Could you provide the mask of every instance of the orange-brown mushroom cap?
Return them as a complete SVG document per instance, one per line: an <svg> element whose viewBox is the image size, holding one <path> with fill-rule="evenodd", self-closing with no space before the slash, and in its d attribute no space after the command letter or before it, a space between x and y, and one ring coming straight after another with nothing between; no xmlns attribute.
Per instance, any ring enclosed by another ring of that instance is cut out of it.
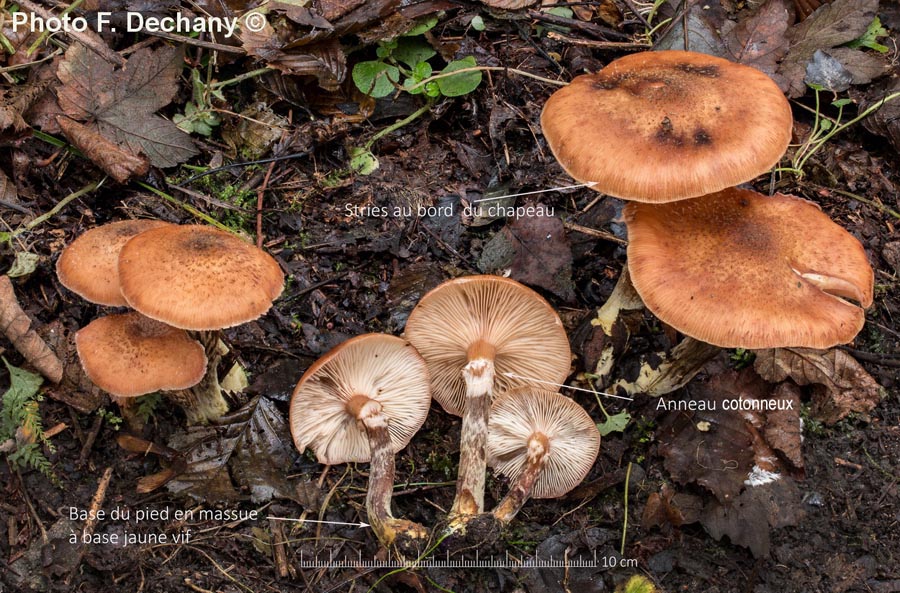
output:
<svg viewBox="0 0 900 593"><path fill-rule="evenodd" d="M529 464L529 442L533 435L540 434L544 444L542 468L531 490L530 498L552 498L562 496L580 483L591 469L599 452L600 435L594 422L584 409L572 400L557 393L533 387L523 387L511 390L496 399L491 407L487 452L489 465L514 482Z"/></svg>
<svg viewBox="0 0 900 593"><path fill-rule="evenodd" d="M123 294L129 305L147 316L180 328L192 330L212 330L230 327L258 318L267 311L283 289L284 276L278 264L270 255L229 233L201 225L176 226L170 225L143 233L133 238L122 248L119 260L119 275Z"/></svg>
<svg viewBox="0 0 900 593"><path fill-rule="evenodd" d="M489 344L494 350L495 384L494 393L498 394L514 386L529 384L526 378L562 383L570 371L571 355L567 335L560 319L551 306L537 293L516 281L493 275L478 275L457 278L443 283L425 295L411 313L405 327L405 335L426 361L432 380L433 396L449 414L462 415L465 408L466 386L462 371L468 362L471 346L481 343Z"/></svg>
<svg viewBox="0 0 900 593"><path fill-rule="evenodd" d="M88 230L77 238L64 249L57 261L56 269L59 281L67 288L90 302L110 306L124 306L128 303L121 294L118 271L118 260L120 252L125 243L138 234L154 228L169 225L161 220L127 220L110 223Z"/></svg>
<svg viewBox="0 0 900 593"><path fill-rule="evenodd" d="M403 449L425 421L431 402L428 372L425 363L413 347L404 339L384 334L365 334L346 341L325 354L306 371L295 388L290 404L290 423L292 436L299 452L312 447L321 463L328 464L370 461L370 445L365 428L351 412L356 404L353 396L362 396L379 403L386 418L394 452Z"/></svg>
<svg viewBox="0 0 900 593"><path fill-rule="evenodd" d="M664 322L687 335L717 346L750 348L793 347L826 348L851 341L865 323L864 309L840 297L850 298L866 308L872 303L874 274L861 244L811 202L783 194L767 197L749 190L733 188L709 196L662 205L628 204L624 212L630 238L627 253L629 270L634 286L651 312Z"/></svg>
<svg viewBox="0 0 900 593"><path fill-rule="evenodd" d="M770 169L783 155L791 139L792 115L788 101L774 82L759 70L709 55L682 51L655 51L629 55L611 62L598 73L576 77L568 86L554 93L546 103L541 116L542 131L559 163L576 180L594 183L593 189L622 199L660 203L708 194L746 182Z"/></svg>
<svg viewBox="0 0 900 593"><path fill-rule="evenodd" d="M111 394L122 397L134 397L161 390L166 391L186 389L198 383L204 376L207 360L203 346L189 337L185 331L145 317L138 312L100 317L77 332L75 339L78 354L85 372L94 384Z"/></svg>

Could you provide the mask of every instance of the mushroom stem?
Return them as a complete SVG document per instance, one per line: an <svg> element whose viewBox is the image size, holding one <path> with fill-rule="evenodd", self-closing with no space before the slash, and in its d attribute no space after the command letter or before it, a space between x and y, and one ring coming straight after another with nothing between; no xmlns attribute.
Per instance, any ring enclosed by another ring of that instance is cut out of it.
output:
<svg viewBox="0 0 900 593"><path fill-rule="evenodd" d="M392 547L400 536L408 540L427 539L427 530L422 526L411 521L394 518L391 509L391 504L395 473L394 452L388 427L389 423L380 403L363 395L354 395L346 404L348 412L357 418L365 428L371 450L369 481L366 502L368 520L379 541L386 547Z"/></svg>
<svg viewBox="0 0 900 593"><path fill-rule="evenodd" d="M512 486L510 490L493 512L494 517L502 524L506 524L510 522L530 497L535 483L542 470L550 449L549 439L543 433L537 432L529 437L528 446L527 462L524 470Z"/></svg>
<svg viewBox="0 0 900 593"><path fill-rule="evenodd" d="M207 366L205 374L199 383L190 388L174 392L168 394L183 410L186 416L188 425L204 425L219 418L229 410L229 405L223 397L217 374L217 367L222 355L220 347L219 331L190 332L192 336L203 345L207 358Z"/></svg>
<svg viewBox="0 0 900 593"><path fill-rule="evenodd" d="M484 506L484 498L486 463L486 444L495 370L492 347L485 353L486 349L477 345L469 349L470 359L462 371L466 384L466 402L462 422L460 442L460 458L456 488L456 495L450 512L450 516L463 522L469 517L482 513ZM488 354L491 358L485 357L471 358L473 354Z"/></svg>

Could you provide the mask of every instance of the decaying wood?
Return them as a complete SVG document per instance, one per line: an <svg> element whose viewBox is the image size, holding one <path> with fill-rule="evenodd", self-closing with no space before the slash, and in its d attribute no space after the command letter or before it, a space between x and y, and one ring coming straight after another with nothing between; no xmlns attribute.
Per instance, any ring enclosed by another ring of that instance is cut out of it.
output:
<svg viewBox="0 0 900 593"><path fill-rule="evenodd" d="M15 295L12 283L8 276L0 276L0 329L8 338L19 353L41 374L54 383L59 383L63 375L63 366L61 361L41 338L34 329L30 319L21 308Z"/></svg>

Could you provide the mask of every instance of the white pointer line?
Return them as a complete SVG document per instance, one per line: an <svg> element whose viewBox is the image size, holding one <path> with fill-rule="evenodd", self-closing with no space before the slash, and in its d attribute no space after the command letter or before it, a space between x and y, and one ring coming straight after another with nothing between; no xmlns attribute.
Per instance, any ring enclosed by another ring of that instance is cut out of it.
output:
<svg viewBox="0 0 900 593"><path fill-rule="evenodd" d="M317 523L337 525L343 525L360 527L361 528L370 527L371 525L363 522L353 523L331 521L289 518L268 516L268 519L272 520L289 521L305 523Z"/></svg>
<svg viewBox="0 0 900 593"><path fill-rule="evenodd" d="M597 392L590 390L551 382L527 377L508 372L500 373L506 376L532 382L551 385L562 388L585 392L593 394L595 393L606 396L625 400L629 401L633 401L633 398L602 392Z"/></svg>
<svg viewBox="0 0 900 593"><path fill-rule="evenodd" d="M558 191L570 189L575 189L585 187L590 187L596 184L596 182L588 182L588 183L544 189L520 193L511 194L488 198L484 198L472 201L473 204L489 201L494 201L509 198L530 195L554 191Z"/></svg>

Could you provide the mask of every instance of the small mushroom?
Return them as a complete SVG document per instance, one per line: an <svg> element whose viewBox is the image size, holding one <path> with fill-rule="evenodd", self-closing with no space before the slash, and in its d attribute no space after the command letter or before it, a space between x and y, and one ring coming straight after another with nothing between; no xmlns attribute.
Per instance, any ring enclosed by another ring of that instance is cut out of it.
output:
<svg viewBox="0 0 900 593"><path fill-rule="evenodd" d="M484 275L458 278L444 283L427 293L411 313L406 325L405 336L427 362L434 397L448 413L462 416L460 459L455 499L450 513L454 528L484 510L485 446L489 411L493 394L527 383L529 379L562 383L569 373L571 356L568 340L562 323L554 310L541 296L518 282L497 276Z"/></svg>
<svg viewBox="0 0 900 593"><path fill-rule="evenodd" d="M496 399L491 409L487 448L489 465L512 482L511 489L493 512L494 517L503 524L508 524L529 498L556 498L564 495L581 482L593 466L599 451L600 436L595 423L583 408L570 399L557 393L531 387L520 387L507 392Z"/></svg>
<svg viewBox="0 0 900 593"><path fill-rule="evenodd" d="M658 318L684 334L717 346L756 349L778 347L826 348L851 341L865 323L864 309L873 303L874 274L862 245L852 235L829 219L814 203L792 196L778 194L768 197L749 190L733 188L707 196L661 205L629 203L624 211L629 237L627 256L632 283L646 305Z"/></svg>
<svg viewBox="0 0 900 593"><path fill-rule="evenodd" d="M141 219L118 221L99 226L84 232L64 249L57 261L56 270L59 281L67 288L92 303L109 306L126 306L127 303L121 292L118 271L118 260L120 251L126 242L135 236L148 230L169 225L163 221Z"/></svg>
<svg viewBox="0 0 900 593"><path fill-rule="evenodd" d="M390 507L395 471L394 454L405 447L424 422L431 402L428 372L424 361L409 343L398 337L382 334L365 334L346 341L325 354L306 371L295 388L290 404L290 422L292 435L298 450L313 449L319 462L330 465L351 462L370 462L369 484L366 502L368 520L381 543L387 547L416 548L428 537L425 528L411 521L394 518Z"/></svg>
<svg viewBox="0 0 900 593"><path fill-rule="evenodd" d="M129 305L146 316L179 328L196 331L198 340L204 345L209 364L206 374L198 385L177 395L190 424L202 424L218 418L229 409L222 394L217 375L218 362L221 356L218 330L241 324L257 318L267 311L283 289L284 276L278 264L271 256L231 234L203 225L168 225L139 234L125 244L119 256L118 269L122 293Z"/></svg>
<svg viewBox="0 0 900 593"><path fill-rule="evenodd" d="M119 398L131 398L154 392L185 389L199 382L205 373L207 360L202 346L184 331L150 319L136 312L99 317L76 333L75 342L79 357L86 374L98 387Z"/></svg>
<svg viewBox="0 0 900 593"><path fill-rule="evenodd" d="M542 131L559 163L574 179L592 183L593 189L623 199L659 203L694 197L718 191L750 180L770 169L780 160L790 142L793 119L789 103L777 85L759 70L709 55L683 51L654 51L632 54L613 61L597 73L576 77L569 85L553 94L545 104L541 118Z"/></svg>

